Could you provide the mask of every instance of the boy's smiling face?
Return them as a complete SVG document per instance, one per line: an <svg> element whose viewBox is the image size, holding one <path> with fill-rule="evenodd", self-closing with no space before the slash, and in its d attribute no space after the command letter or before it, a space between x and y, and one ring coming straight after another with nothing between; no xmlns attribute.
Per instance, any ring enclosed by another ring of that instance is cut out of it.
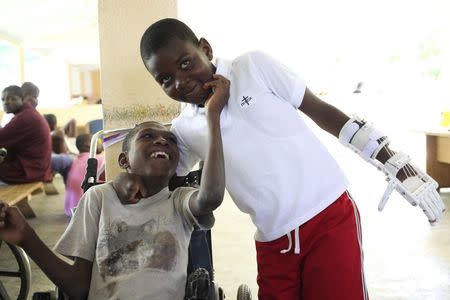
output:
<svg viewBox="0 0 450 300"><path fill-rule="evenodd" d="M133 173L141 176L152 177L158 177L169 180L175 173L179 158L179 151L177 145L177 141L175 136L161 124L154 122L148 122L140 124L137 132L132 139L127 154L126 165L123 164L119 157L119 161L122 167L127 167Z"/></svg>
<svg viewBox="0 0 450 300"><path fill-rule="evenodd" d="M195 104L203 104L210 93L210 90L203 87L204 83L212 79L215 69L214 65L211 63L212 57L212 50L209 44L205 39L201 38L198 46L189 41L185 41L178 38L173 38L167 45L161 48L148 59L145 61L146 67L168 96L177 101Z"/></svg>

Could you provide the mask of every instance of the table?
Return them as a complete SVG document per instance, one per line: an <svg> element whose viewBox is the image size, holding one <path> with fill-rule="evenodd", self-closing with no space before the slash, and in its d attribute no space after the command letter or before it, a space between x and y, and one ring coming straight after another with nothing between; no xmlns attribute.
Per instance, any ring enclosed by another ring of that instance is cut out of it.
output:
<svg viewBox="0 0 450 300"><path fill-rule="evenodd" d="M450 187L450 132L444 128L435 130L425 131L426 139L426 172L438 182L439 188L446 187Z"/></svg>

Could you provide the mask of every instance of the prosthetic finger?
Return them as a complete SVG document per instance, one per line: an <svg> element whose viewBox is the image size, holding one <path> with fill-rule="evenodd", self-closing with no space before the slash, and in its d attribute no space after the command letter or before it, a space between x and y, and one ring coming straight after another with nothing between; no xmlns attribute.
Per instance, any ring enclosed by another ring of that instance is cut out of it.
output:
<svg viewBox="0 0 450 300"><path fill-rule="evenodd" d="M443 211L441 204L442 203L441 200L436 198L434 194L432 194L432 193L428 195L429 199L430 207L432 204L433 208L434 206L436 218L438 221L442 219Z"/></svg>
<svg viewBox="0 0 450 300"><path fill-rule="evenodd" d="M381 212L386 204L388 199L389 199L390 195L394 189L395 189L396 185L395 181L391 181L388 185L388 186L384 193L380 202L379 201L378 210Z"/></svg>
<svg viewBox="0 0 450 300"><path fill-rule="evenodd" d="M430 211L430 209L428 205L424 202L419 205L422 210L427 217L429 222L432 223L436 222L436 220Z"/></svg>
<svg viewBox="0 0 450 300"><path fill-rule="evenodd" d="M442 214L441 210L436 204L434 200L434 198L432 194L430 194L426 196L426 198L425 202L428 203L429 206L433 213L436 220L437 221L439 221L441 218L441 214Z"/></svg>
<svg viewBox="0 0 450 300"><path fill-rule="evenodd" d="M432 194L434 202L438 204L437 205L441 212L444 212L445 210L445 206L438 192L437 191L433 191L433 194Z"/></svg>

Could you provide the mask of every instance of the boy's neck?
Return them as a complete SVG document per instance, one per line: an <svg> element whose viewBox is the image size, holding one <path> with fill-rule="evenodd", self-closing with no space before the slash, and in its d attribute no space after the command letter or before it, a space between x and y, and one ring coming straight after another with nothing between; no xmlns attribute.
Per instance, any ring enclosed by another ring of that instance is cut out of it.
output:
<svg viewBox="0 0 450 300"><path fill-rule="evenodd" d="M150 197L158 193L165 188L168 187L168 179L166 178L160 178L152 176L147 176L149 177L142 176L142 181L147 191L148 195L148 197Z"/></svg>

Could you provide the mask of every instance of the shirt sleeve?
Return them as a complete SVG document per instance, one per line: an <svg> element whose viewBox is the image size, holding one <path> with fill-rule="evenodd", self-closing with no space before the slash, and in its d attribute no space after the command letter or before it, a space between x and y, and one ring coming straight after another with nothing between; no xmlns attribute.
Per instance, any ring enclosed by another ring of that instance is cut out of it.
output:
<svg viewBox="0 0 450 300"><path fill-rule="evenodd" d="M201 159L191 151L184 141L179 129L178 128L178 120L174 119L172 122L171 130L177 138L177 144L179 151L179 162L176 171L177 176L186 176L192 169Z"/></svg>
<svg viewBox="0 0 450 300"><path fill-rule="evenodd" d="M265 86L273 93L277 96L287 101L296 108L299 107L303 99L306 89L306 84L300 77L291 70L282 64L266 54L261 52L252 52L248 54L252 68L257 71L256 73L264 86Z"/></svg>
<svg viewBox="0 0 450 300"><path fill-rule="evenodd" d="M196 226L201 229L206 230L212 228L208 224L204 224L195 217L190 210L189 204L189 200L194 194L198 193L198 189L190 187L180 187L175 189L172 196L176 212L180 215L183 220L184 224L189 227Z"/></svg>
<svg viewBox="0 0 450 300"><path fill-rule="evenodd" d="M71 220L65 232L55 246L55 251L65 256L72 257L79 257L87 260L93 262L95 257L98 234L99 227L98 229L101 207L101 193L96 192L96 187L92 187L84 194L79 203L74 215Z"/></svg>

